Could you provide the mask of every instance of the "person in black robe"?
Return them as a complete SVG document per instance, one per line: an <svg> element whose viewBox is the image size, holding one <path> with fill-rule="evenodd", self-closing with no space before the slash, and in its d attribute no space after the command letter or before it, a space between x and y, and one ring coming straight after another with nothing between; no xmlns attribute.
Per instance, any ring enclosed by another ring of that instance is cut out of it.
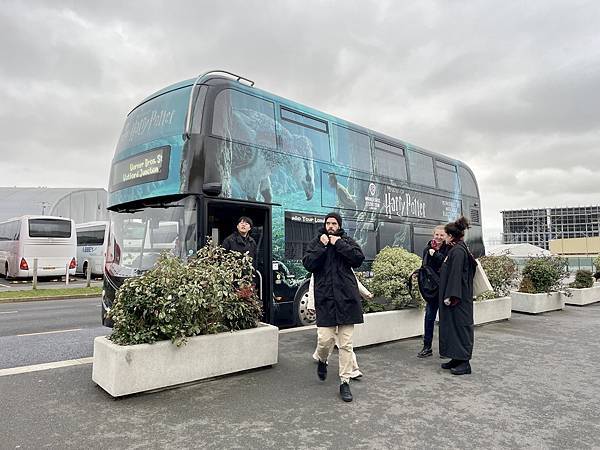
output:
<svg viewBox="0 0 600 450"><path fill-rule="evenodd" d="M439 341L440 355L452 359L440 366L444 369L450 369L452 374L457 375L471 374L470 361L472 357L474 338L473 303L473 279L475 271L476 263L463 239L465 230L469 228L469 221L462 216L457 221L448 223L445 227L449 249L441 268L439 294L440 303L439 316Z"/></svg>

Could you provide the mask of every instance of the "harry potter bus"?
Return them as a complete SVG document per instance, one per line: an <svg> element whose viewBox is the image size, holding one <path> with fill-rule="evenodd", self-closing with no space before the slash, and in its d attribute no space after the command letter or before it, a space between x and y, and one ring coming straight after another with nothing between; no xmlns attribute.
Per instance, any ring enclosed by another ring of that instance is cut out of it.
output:
<svg viewBox="0 0 600 450"><path fill-rule="evenodd" d="M300 261L306 245L317 233L327 212L334 210L342 215L346 232L361 245L369 262L384 246L401 246L420 255L435 225L454 220L462 214L473 223L466 240L476 257L484 253L479 192L473 173L464 163L365 128L256 88L251 80L223 71L211 71L192 79L169 86L147 97L129 113L115 151L109 182L110 235L106 261L102 311L103 323L119 286L128 277L136 276L151 268L161 252L168 250L184 258L194 254L209 238L219 243L234 230L237 219L243 215L254 220L252 234L258 245L257 268L265 321L281 326L308 324L313 320L306 312L307 281Z"/></svg>

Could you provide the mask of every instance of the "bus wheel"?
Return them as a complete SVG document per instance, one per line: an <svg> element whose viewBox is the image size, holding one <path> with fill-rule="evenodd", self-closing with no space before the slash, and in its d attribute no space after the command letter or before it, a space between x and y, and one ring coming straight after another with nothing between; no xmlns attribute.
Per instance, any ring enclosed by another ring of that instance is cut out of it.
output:
<svg viewBox="0 0 600 450"><path fill-rule="evenodd" d="M294 315L296 320L296 324L300 326L313 325L316 321L316 315L309 312L307 307L308 303L308 291L309 283L305 282L298 290L295 298L294 305Z"/></svg>
<svg viewBox="0 0 600 450"><path fill-rule="evenodd" d="M5 264L5 278L7 281L12 279L9 275L9 265L7 261Z"/></svg>

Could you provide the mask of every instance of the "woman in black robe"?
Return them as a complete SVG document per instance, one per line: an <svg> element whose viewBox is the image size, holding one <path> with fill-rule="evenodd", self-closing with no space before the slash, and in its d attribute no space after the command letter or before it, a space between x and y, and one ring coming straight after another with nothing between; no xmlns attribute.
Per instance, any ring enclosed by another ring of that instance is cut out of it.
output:
<svg viewBox="0 0 600 450"><path fill-rule="evenodd" d="M465 230L469 228L469 221L462 216L457 221L449 223L444 227L447 235L447 243L450 248L441 268L440 279L439 339L440 355L452 359L448 362L441 365L442 369L450 369L453 375L471 374L470 360L472 356L474 337L473 304L473 280L476 264L463 239Z"/></svg>

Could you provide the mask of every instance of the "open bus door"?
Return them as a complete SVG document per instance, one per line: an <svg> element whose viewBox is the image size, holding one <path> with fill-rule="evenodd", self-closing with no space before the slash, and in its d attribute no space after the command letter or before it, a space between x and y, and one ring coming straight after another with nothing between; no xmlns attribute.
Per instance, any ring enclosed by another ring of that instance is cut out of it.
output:
<svg viewBox="0 0 600 450"><path fill-rule="evenodd" d="M272 260L272 242L271 205L267 204L220 199L204 199L204 205L202 227L202 243L206 242L207 237L212 237L212 241L221 244L225 238L235 231L239 217L246 216L252 220L253 226L250 233L257 245L257 290L263 306L263 321L267 323L273 323Z"/></svg>

